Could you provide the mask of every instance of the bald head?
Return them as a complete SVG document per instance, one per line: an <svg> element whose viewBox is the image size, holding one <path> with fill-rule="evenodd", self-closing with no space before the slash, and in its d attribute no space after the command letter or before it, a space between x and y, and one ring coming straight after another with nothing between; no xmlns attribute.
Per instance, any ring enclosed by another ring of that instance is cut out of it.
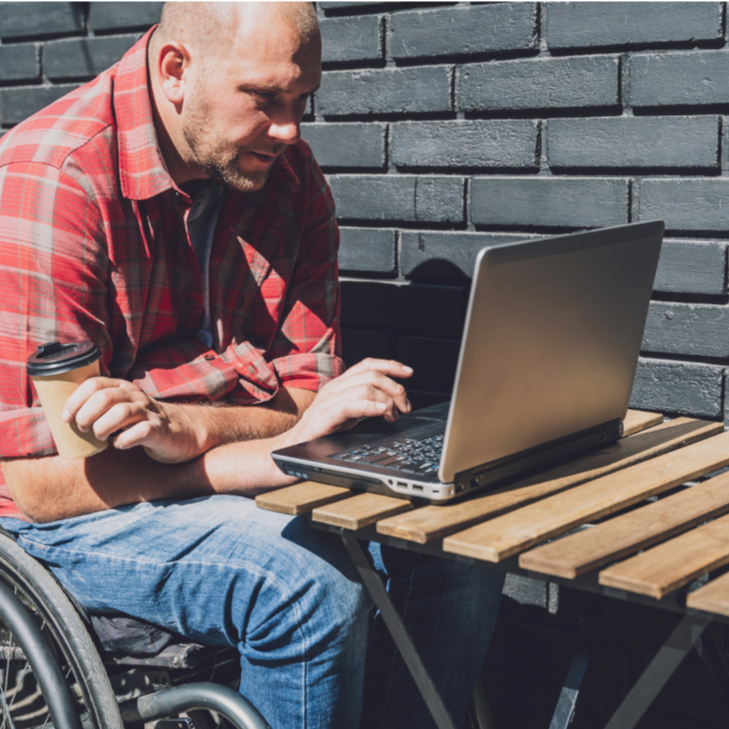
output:
<svg viewBox="0 0 729 729"><path fill-rule="evenodd" d="M228 50L238 37L254 32L257 24L274 20L288 25L299 33L301 45L305 46L319 35L318 21L313 6L307 2L168 2L163 7L160 23L150 42L150 50L153 56L165 42L180 42L186 45L193 54L198 54L200 60L204 61Z"/></svg>

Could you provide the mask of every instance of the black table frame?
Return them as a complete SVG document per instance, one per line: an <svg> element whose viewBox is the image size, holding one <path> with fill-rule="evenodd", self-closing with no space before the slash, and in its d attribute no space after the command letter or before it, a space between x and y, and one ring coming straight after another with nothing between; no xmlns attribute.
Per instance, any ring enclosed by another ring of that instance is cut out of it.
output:
<svg viewBox="0 0 729 729"><path fill-rule="evenodd" d="M729 618L688 608L685 603L687 589L675 591L660 600L600 585L595 571L570 580L526 570L518 566L518 554L495 564L446 552L441 549L442 538L423 544L378 534L374 524L355 531L313 521L309 513L306 517L312 527L339 535L355 565L362 581L377 607L435 722L438 729L457 729L400 616L394 607L380 577L373 568L361 543L375 541L399 548L477 565L547 582L553 582L578 594L589 594L590 600L577 599L581 638L569 668L548 729L566 729L571 721L602 613L609 599L619 599L672 612L681 616L678 622L606 725L604 729L633 729L689 652L696 646L699 654L729 709L729 671L711 626L715 623L729 623Z"/></svg>

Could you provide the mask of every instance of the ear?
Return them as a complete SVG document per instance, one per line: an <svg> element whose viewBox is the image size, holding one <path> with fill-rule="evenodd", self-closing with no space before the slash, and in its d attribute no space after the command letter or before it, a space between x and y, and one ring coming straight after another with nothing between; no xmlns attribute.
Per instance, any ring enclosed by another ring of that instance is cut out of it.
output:
<svg viewBox="0 0 729 729"><path fill-rule="evenodd" d="M190 62L190 55L188 50L182 43L176 42L164 43L159 52L158 63L159 82L164 94L170 103L177 105L182 104L184 97L186 77Z"/></svg>

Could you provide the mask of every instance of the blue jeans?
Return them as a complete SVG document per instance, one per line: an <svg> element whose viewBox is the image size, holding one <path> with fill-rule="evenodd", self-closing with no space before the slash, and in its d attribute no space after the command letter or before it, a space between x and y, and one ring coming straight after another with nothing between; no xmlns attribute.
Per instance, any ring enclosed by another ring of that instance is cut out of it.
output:
<svg viewBox="0 0 729 729"><path fill-rule="evenodd" d="M89 612L120 612L155 623L201 643L236 646L241 656L241 689L275 729L352 729L360 725L369 729L422 729L435 726L378 616L370 623L372 605L339 538L310 528L303 519L257 509L252 500L233 496L215 496L181 502L163 501L135 505L37 526L12 519L0 520L27 552L44 562ZM485 569L371 544L373 563L388 582L388 588L456 720L462 723L468 700L486 653L497 612L502 582L501 575Z"/></svg>

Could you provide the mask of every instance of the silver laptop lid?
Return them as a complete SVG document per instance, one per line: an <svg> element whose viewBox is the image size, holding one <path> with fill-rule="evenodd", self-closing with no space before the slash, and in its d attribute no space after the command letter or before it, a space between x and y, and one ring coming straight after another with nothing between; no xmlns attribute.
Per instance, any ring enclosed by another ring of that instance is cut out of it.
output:
<svg viewBox="0 0 729 729"><path fill-rule="evenodd" d="M480 252L476 264L438 476L445 484L453 481L457 473L614 419L623 419L628 407L663 234L663 221L653 221L487 248Z"/></svg>

